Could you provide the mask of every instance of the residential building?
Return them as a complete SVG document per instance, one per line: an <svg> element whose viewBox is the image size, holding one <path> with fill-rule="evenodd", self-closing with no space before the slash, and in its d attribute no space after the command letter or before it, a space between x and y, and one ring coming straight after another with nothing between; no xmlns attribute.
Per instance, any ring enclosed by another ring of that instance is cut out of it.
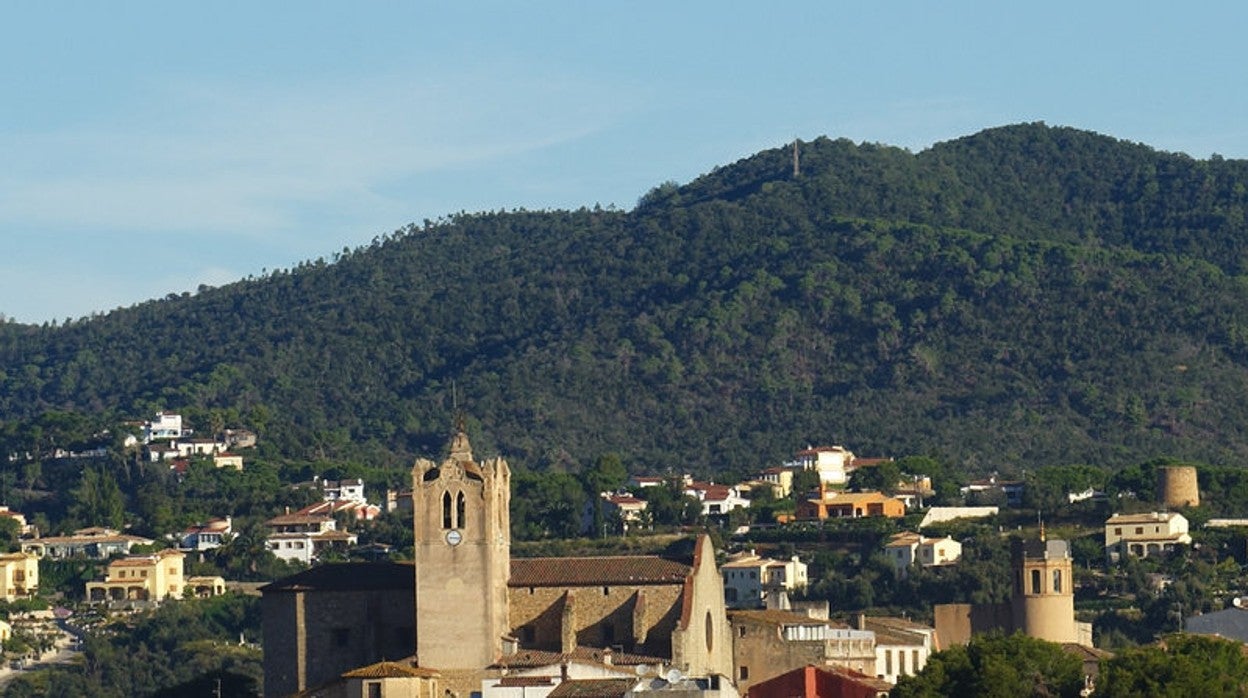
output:
<svg viewBox="0 0 1248 698"><path fill-rule="evenodd" d="M1232 599L1231 607L1218 611L1190 616L1184 620L1184 632L1207 635L1213 635L1248 644L1248 601L1242 597Z"/></svg>
<svg viewBox="0 0 1248 698"><path fill-rule="evenodd" d="M612 679L630 679L631 683L639 682L640 677L657 676L666 673L665 661L661 658L630 654L606 648L600 649L582 647L568 653L521 649L504 657L492 667L498 675L483 679L480 698L545 698L563 682Z"/></svg>
<svg viewBox="0 0 1248 698"><path fill-rule="evenodd" d="M859 614L854 624L857 629L871 631L875 637L876 663L874 675L894 685L900 677L914 675L922 671L931 655L941 649L936 643L936 629L903 618L870 616Z"/></svg>
<svg viewBox="0 0 1248 698"><path fill-rule="evenodd" d="M702 516L714 516L726 514L736 509L749 507L750 501L741 495L736 487L708 482L695 482L686 485L683 493L698 499L702 506Z"/></svg>
<svg viewBox="0 0 1248 698"><path fill-rule="evenodd" d="M1002 502L1011 507L1021 506L1026 484L1020 480L1001 480L995 472L987 478L973 481L960 488L961 493L965 495L973 495L979 497L998 498L994 501Z"/></svg>
<svg viewBox="0 0 1248 698"><path fill-rule="evenodd" d="M760 473L757 479L772 486L774 497L778 499L787 497L791 494L794 473L794 469L782 467L774 467L767 469Z"/></svg>
<svg viewBox="0 0 1248 698"><path fill-rule="evenodd" d="M809 447L796 453L795 465L801 469L817 471L822 483L833 485L843 485L848 482L848 477L852 469L851 465L855 458L854 454L843 447L837 446Z"/></svg>
<svg viewBox="0 0 1248 698"><path fill-rule="evenodd" d="M335 481L325 480L322 484L323 496L325 501L343 501L366 502L363 480L358 478Z"/></svg>
<svg viewBox="0 0 1248 698"><path fill-rule="evenodd" d="M86 597L89 602L126 601L159 602L171 597L180 599L185 591L185 581L183 575L184 552L168 549L148 555L129 556L111 561L107 567L106 578L102 581L86 583Z"/></svg>
<svg viewBox="0 0 1248 698"><path fill-rule="evenodd" d="M440 689L438 672L416 666L412 661L382 661L347 671L331 681L298 693L299 698L447 698ZM530 694L526 698L539 698Z"/></svg>
<svg viewBox="0 0 1248 698"><path fill-rule="evenodd" d="M180 541L180 548L189 551L202 551L217 548L226 543L232 534L232 520L228 516L223 519L217 518L211 519L207 522L189 527L182 533Z"/></svg>
<svg viewBox="0 0 1248 698"><path fill-rule="evenodd" d="M154 419L143 424L143 440L145 444L155 441L181 438L185 434L189 434L189 430L184 431L181 414L157 412Z"/></svg>
<svg viewBox="0 0 1248 698"><path fill-rule="evenodd" d="M811 664L818 666L836 666L853 670L868 676L874 675L876 665L875 638L873 632L853 629L849 626L788 611L772 610L741 610L730 613L733 642L733 656L738 690L746 692L755 684L785 672Z"/></svg>
<svg viewBox="0 0 1248 698"><path fill-rule="evenodd" d="M859 672L843 668L808 664L753 685L744 695L748 698L885 698L892 688L892 684Z"/></svg>
<svg viewBox="0 0 1248 698"><path fill-rule="evenodd" d="M213 455L213 463L216 468L232 468L237 471L242 471L244 467L243 462L243 456L228 452L221 452Z"/></svg>
<svg viewBox="0 0 1248 698"><path fill-rule="evenodd" d="M805 588L807 584L807 565L794 556L788 561L782 561L762 558L750 552L731 559L720 567L724 582L724 593L727 606L734 609L762 608L767 604L767 598L779 591L789 592Z"/></svg>
<svg viewBox="0 0 1248 698"><path fill-rule="evenodd" d="M896 569L898 576L905 578L912 566L931 567L955 564L962 555L962 544L950 537L940 538L928 538L912 532L902 532L894 535L884 547L885 554Z"/></svg>
<svg viewBox="0 0 1248 698"><path fill-rule="evenodd" d="M1192 539L1188 532L1189 524L1187 518L1176 512L1153 512L1138 514L1115 514L1105 522L1105 547L1111 561L1117 560L1121 554L1137 557L1146 557L1172 551L1179 545L1191 545Z"/></svg>
<svg viewBox="0 0 1248 698"><path fill-rule="evenodd" d="M206 598L218 596L225 594L226 590L224 578L219 576L191 576L186 579L184 596L191 598Z"/></svg>
<svg viewBox="0 0 1248 698"><path fill-rule="evenodd" d="M331 549L345 550L357 542L357 536L344 531L338 531L335 519L331 515L320 513L313 514L296 512L275 517L266 522L272 532L266 539L266 547L279 559L296 561L306 564L311 564L324 552Z"/></svg>
<svg viewBox="0 0 1248 698"><path fill-rule="evenodd" d="M879 492L864 492L854 493L834 491L821 486L817 496L807 498L798 503L796 514L797 519L855 518L874 516L883 516L891 518L898 518L905 515L905 506L902 501Z"/></svg>
<svg viewBox="0 0 1248 698"><path fill-rule="evenodd" d="M22 552L0 554L0 598L10 601L20 598L32 596L37 592L39 584L39 572L38 557L32 553Z"/></svg>
<svg viewBox="0 0 1248 698"><path fill-rule="evenodd" d="M4 506L0 505L0 519L6 519L14 521L16 525L16 533L20 536L30 535L33 530L23 514L10 510L8 506Z"/></svg>
<svg viewBox="0 0 1248 698"><path fill-rule="evenodd" d="M95 559L106 559L117 554L129 554L134 546L154 545L153 540L121 533L113 529L102 527L91 527L78 530L68 536L53 536L21 540L21 550L35 555L40 558L46 557L53 559L84 557Z"/></svg>
<svg viewBox="0 0 1248 698"><path fill-rule="evenodd" d="M647 502L628 493L602 493L603 516L608 519L617 518L627 530L643 521L648 506Z"/></svg>

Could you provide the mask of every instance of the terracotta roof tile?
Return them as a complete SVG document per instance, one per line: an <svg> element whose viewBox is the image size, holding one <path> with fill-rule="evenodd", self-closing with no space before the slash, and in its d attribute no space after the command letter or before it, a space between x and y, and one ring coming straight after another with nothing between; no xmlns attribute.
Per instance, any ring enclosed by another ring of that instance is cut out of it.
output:
<svg viewBox="0 0 1248 698"><path fill-rule="evenodd" d="M548 694L548 698L621 698L635 686L638 680L634 678L627 678L623 679L609 679L575 680L564 681Z"/></svg>
<svg viewBox="0 0 1248 698"><path fill-rule="evenodd" d="M342 678L360 678L371 679L394 678L427 678L441 676L436 670L407 665L395 662L382 661L374 664L352 670L342 674Z"/></svg>
<svg viewBox="0 0 1248 698"><path fill-rule="evenodd" d="M608 557L554 558L522 558L512 559L509 586L515 587L668 584L681 584L690 571L690 565L656 556L613 556Z"/></svg>

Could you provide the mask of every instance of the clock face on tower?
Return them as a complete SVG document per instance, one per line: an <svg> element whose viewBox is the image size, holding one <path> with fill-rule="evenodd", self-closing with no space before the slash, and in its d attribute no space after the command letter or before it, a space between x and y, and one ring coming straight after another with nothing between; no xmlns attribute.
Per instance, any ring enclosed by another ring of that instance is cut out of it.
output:
<svg viewBox="0 0 1248 698"><path fill-rule="evenodd" d="M454 546L458 545L462 539L462 534L457 530L451 530L446 532L445 539L449 545Z"/></svg>

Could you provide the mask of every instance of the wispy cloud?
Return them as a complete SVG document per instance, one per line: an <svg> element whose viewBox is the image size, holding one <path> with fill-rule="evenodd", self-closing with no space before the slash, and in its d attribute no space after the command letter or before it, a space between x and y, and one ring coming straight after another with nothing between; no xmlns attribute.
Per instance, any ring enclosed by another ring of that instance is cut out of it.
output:
<svg viewBox="0 0 1248 698"><path fill-rule="evenodd" d="M619 98L608 99L607 88L566 78L463 73L450 78L423 81L387 76L361 81L315 81L293 86L192 83L156 86L129 113L75 126L72 130L0 135L0 149L8 154L4 175L0 175L0 227L147 232L211 231L241 236L287 231L323 208L340 217L361 216L370 222L391 216L403 203L382 192L395 180L444 170L476 167L587 136L612 122Z"/></svg>

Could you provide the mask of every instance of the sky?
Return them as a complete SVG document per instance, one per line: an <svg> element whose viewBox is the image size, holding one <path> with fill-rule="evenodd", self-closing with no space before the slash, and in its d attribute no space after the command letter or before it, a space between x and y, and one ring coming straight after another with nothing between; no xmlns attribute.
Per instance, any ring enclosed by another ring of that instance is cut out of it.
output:
<svg viewBox="0 0 1248 698"><path fill-rule="evenodd" d="M1195 157L1248 158L1247 3L866 1L504 2L121 2L10 2L0 7L0 312L18 322L63 321L323 258L406 226L458 212L610 206L628 210L649 189L668 180L684 183L711 169L793 140L825 136L900 146L913 151L999 125L1036 121L1084 129Z"/></svg>

